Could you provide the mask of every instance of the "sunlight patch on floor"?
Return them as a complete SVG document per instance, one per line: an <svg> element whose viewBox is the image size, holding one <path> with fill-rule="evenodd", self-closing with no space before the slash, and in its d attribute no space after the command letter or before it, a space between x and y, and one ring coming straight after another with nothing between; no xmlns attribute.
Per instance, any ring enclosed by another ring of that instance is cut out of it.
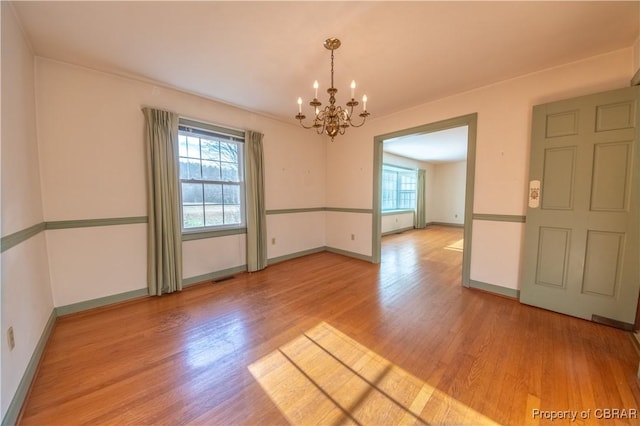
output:
<svg viewBox="0 0 640 426"><path fill-rule="evenodd" d="M451 250L458 251L462 252L463 250L464 239L461 239L456 242L450 245L445 247L445 249Z"/></svg>
<svg viewBox="0 0 640 426"><path fill-rule="evenodd" d="M323 322L249 366L249 370L286 418L293 424L441 424L496 425L493 421L411 375L329 325Z"/></svg>

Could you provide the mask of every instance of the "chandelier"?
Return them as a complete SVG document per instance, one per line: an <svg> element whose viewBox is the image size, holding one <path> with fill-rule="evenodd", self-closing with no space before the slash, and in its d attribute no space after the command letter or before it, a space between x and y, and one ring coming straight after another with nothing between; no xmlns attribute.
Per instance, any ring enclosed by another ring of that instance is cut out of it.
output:
<svg viewBox="0 0 640 426"><path fill-rule="evenodd" d="M353 108L360 103L354 99L356 85L355 81L351 81L351 100L346 103L346 109L339 105L335 105L336 100L335 95L338 91L334 86L334 51L340 47L341 43L339 39L335 38L329 38L324 43L324 47L331 51L331 87L326 90L329 95L329 104L322 109L319 108L322 104L318 99L318 81L314 82L313 87L315 91L315 98L308 104L313 108L315 113L312 124L308 126L302 122L306 117L302 112L302 98L298 97L298 113L295 117L305 129L316 129L317 133L321 134L325 133L331 137L332 142L337 134L344 135L347 127L360 127L366 122L366 117L370 115L366 110L367 100L367 96L363 95L362 99L363 105L363 109L359 116L363 119L358 125L352 121L353 115Z"/></svg>

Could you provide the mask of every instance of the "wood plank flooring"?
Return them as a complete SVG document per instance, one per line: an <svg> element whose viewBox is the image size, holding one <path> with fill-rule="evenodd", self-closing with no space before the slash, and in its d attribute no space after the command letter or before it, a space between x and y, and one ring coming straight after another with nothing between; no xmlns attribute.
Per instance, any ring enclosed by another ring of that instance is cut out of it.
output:
<svg viewBox="0 0 640 426"><path fill-rule="evenodd" d="M604 419L605 409L638 410L640 396L636 379L638 357L629 334L609 327L523 305L514 300L460 287L461 252L445 248L462 238L462 229L441 226L384 237L382 263L378 265L325 252L269 266L265 271L241 274L225 282L193 286L178 294L146 299L59 318L49 341L21 417L21 425L124 424L161 424L258 425L287 424L288 420L248 368L323 322L432 388L445 401L422 413L426 422L436 424L476 424L479 419L455 417L458 407L465 407L494 423L509 425L538 424L586 424L631 425L640 424L637 418ZM590 415L585 419L546 420L541 414L569 410ZM304 397L291 391L290 399ZM335 423L349 422L339 416Z"/></svg>

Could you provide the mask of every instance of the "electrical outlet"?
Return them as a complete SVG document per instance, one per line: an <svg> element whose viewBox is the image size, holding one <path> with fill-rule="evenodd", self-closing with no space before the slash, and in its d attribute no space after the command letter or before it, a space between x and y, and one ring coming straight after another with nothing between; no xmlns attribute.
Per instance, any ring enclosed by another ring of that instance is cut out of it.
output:
<svg viewBox="0 0 640 426"><path fill-rule="evenodd" d="M351 234L351 239L352 241L355 240L355 234Z"/></svg>
<svg viewBox="0 0 640 426"><path fill-rule="evenodd" d="M271 240L271 244L274 245L276 244L276 239L274 236Z"/></svg>
<svg viewBox="0 0 640 426"><path fill-rule="evenodd" d="M15 341L13 328L11 327L9 327L7 331L7 335L8 345L10 350L13 350L15 346Z"/></svg>

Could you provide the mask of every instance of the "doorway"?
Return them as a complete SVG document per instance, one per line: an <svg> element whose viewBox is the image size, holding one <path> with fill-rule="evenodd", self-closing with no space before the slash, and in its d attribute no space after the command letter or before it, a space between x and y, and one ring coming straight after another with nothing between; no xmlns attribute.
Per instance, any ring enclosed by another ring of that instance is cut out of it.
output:
<svg viewBox="0 0 640 426"><path fill-rule="evenodd" d="M470 276L470 266L474 185L475 169L475 154L477 119L477 113L467 115L380 135L374 137L374 166L373 203L372 258L375 263L381 262L382 210L382 183L383 149L384 142L391 139L406 137L417 134L427 134L467 126L466 160L466 185L464 207L464 218L462 276L462 285L469 288Z"/></svg>

